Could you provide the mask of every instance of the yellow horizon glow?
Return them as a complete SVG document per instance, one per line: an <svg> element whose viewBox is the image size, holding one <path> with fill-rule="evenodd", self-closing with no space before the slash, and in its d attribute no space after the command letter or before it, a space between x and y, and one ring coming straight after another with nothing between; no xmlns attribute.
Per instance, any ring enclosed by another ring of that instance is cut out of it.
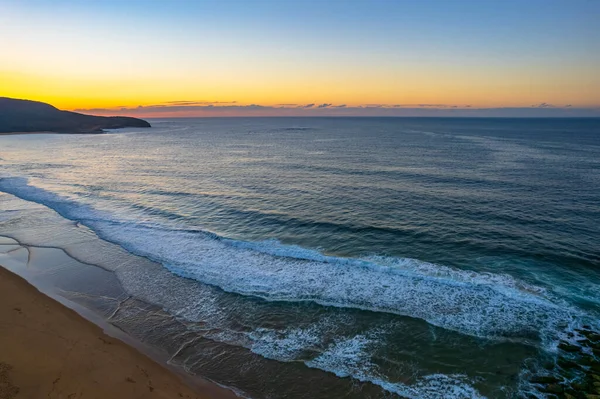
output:
<svg viewBox="0 0 600 399"><path fill-rule="evenodd" d="M518 81L510 84L467 87L442 81L425 84L409 82L392 85L385 82L372 81L366 86L372 90L359 87L349 87L340 82L317 82L313 85L292 82L285 86L276 84L259 89L246 84L235 87L217 87L199 82L179 82L150 80L92 79L83 80L0 71L0 96L28 99L50 103L58 108L69 110L80 109L148 106L173 101L235 102L240 105L257 104L268 106L283 104L331 103L352 106L368 104L429 104L468 105L480 108L509 107L526 107L542 102L563 105L569 104L575 107L598 107L597 88L592 86L572 88L550 87L527 91L520 89ZM488 94L493 90L493 95Z"/></svg>
<svg viewBox="0 0 600 399"><path fill-rule="evenodd" d="M600 79L594 79L591 71L570 72L571 78L567 80L550 74L540 74L534 78L530 73L464 70L447 71L443 74L427 68L419 69L411 68L381 69L377 75L351 68L338 74L308 74L296 76L271 73L255 73L251 76L237 76L233 73L223 75L216 80L212 74L209 79L200 72L196 74L190 72L174 75L133 77L131 73L124 77L95 75L91 70L84 76L74 76L67 72L18 72L0 69L0 96L43 101L65 110L148 106L173 101L235 102L240 105L257 104L268 106L283 104L329 103L356 106L367 104L427 104L468 105L479 108L512 107L526 107L543 102L563 106L568 104L574 107L599 107Z"/></svg>
<svg viewBox="0 0 600 399"><path fill-rule="evenodd" d="M240 105L258 104L262 105L328 103L353 107L369 104L446 104L479 108L528 107L539 103L586 108L600 107L600 59L594 51L594 30L577 30L586 20L580 16L572 21L560 19L561 29L549 32L543 29L546 21L536 12L530 17L542 25L534 29L528 24L521 25L522 32L511 32L502 24L483 29L478 20L472 20L472 28L484 35L480 37L451 25L445 26L421 18L412 25L397 24L391 18L386 26L380 26L380 19L348 21L334 18L335 26L327 23L314 30L301 26L274 26L246 18L245 12L234 18L229 7L222 10L193 2L162 10L177 12L177 17L164 18L159 8L130 3L130 14L115 12L123 5L116 2L74 3L67 1L60 6L49 3L44 7L18 3L0 4L0 36L3 40L0 68L0 96L43 101L65 110L146 106L175 101L235 102ZM423 15L430 15L434 10L425 9ZM427 29L439 29L434 36ZM256 17L269 17L257 11Z"/></svg>

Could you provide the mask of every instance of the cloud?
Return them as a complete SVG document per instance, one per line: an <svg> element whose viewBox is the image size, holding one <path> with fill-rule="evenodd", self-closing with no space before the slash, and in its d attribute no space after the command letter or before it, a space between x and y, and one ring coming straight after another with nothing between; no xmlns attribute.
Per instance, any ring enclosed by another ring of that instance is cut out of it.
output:
<svg viewBox="0 0 600 399"><path fill-rule="evenodd" d="M183 113L181 112L192 113L197 112L201 113L205 111L218 112L238 111L249 110L255 110L267 108L275 109L271 107L266 107L258 104L242 105L220 105L216 104L194 105L169 105L160 104L145 106L140 105L136 107L106 108L76 109L73 111L78 112L107 115L107 114L122 115L126 113L134 115L147 114L155 114L159 116L164 113Z"/></svg>
<svg viewBox="0 0 600 399"><path fill-rule="evenodd" d="M187 106L200 105L223 104L235 104L238 102L236 101L194 101L182 100L179 100L175 101L168 101L161 104L155 106L161 106L161 105L165 106L176 105Z"/></svg>
<svg viewBox="0 0 600 399"><path fill-rule="evenodd" d="M422 103L418 104L397 104L392 107L401 108L443 108L441 109L448 108L465 108L466 106L455 104L433 104Z"/></svg>
<svg viewBox="0 0 600 399"><path fill-rule="evenodd" d="M537 108L555 108L555 106L551 104L544 102L534 105L532 105L532 107Z"/></svg>
<svg viewBox="0 0 600 399"><path fill-rule="evenodd" d="M134 116L146 118L237 116L350 116L417 117L576 117L600 117L600 107L580 108L569 105L562 107L544 103L529 107L476 108L471 105L444 104L418 104L368 104L349 106L345 104L335 105L330 103L298 105L290 104L279 104L272 106L256 104L243 105L235 103L220 104L218 103L200 104L196 101L178 101L154 105L110 108L78 109L74 111L109 116Z"/></svg>
<svg viewBox="0 0 600 399"><path fill-rule="evenodd" d="M421 103L419 104L364 104L363 107L368 108L437 108L441 109L454 108L469 108L471 105L447 104L431 104Z"/></svg>

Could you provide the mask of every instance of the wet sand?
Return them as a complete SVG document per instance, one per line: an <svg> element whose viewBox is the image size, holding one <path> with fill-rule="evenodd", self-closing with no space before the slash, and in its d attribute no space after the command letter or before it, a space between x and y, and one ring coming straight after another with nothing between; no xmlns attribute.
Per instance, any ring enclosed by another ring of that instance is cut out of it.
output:
<svg viewBox="0 0 600 399"><path fill-rule="evenodd" d="M123 342L104 333L102 329L53 299L43 294L22 278L0 266L0 399L41 398L201 398L233 398L233 394L213 384L191 387L178 376Z"/></svg>

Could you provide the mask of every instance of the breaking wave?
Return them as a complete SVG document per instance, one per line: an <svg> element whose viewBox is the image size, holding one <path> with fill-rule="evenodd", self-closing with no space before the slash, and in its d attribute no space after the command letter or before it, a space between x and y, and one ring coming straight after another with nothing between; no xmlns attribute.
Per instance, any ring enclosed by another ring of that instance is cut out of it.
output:
<svg viewBox="0 0 600 399"><path fill-rule="evenodd" d="M109 213L30 185L24 178L2 178L0 182L0 189L21 198L48 206L67 218L78 221L92 229L102 238L120 245L130 251L161 263L174 274L218 287L225 291L269 300L294 302L309 301L323 305L390 313L424 320L432 325L474 336L493 339L538 340L556 333L578 322L579 312L547 294L544 289L524 283L508 275L466 271L407 258L373 257L361 259L334 257L300 247L283 245L276 241L248 242L227 239L206 231L173 228L130 220L119 219Z"/></svg>

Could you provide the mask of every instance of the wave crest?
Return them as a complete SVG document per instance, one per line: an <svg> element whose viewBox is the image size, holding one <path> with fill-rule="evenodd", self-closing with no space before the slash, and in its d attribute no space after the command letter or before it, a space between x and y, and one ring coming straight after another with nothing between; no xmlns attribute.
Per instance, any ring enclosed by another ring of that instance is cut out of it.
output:
<svg viewBox="0 0 600 399"><path fill-rule="evenodd" d="M107 212L99 212L88 206L27 184L27 180L19 178L0 178L0 190L50 207L65 217L79 222L91 228L102 238L119 244L130 251L159 262L176 275L219 287L228 292L258 297L272 301L310 301L326 306L354 308L418 318L436 326L479 337L518 340L535 340L575 323L579 315L577 311L548 297L543 289L523 283L509 276L461 270L411 259L376 257L361 259L350 259L323 255L319 252L295 246L284 246L275 241L254 243L232 240L199 230L182 230L132 221L117 220Z"/></svg>

